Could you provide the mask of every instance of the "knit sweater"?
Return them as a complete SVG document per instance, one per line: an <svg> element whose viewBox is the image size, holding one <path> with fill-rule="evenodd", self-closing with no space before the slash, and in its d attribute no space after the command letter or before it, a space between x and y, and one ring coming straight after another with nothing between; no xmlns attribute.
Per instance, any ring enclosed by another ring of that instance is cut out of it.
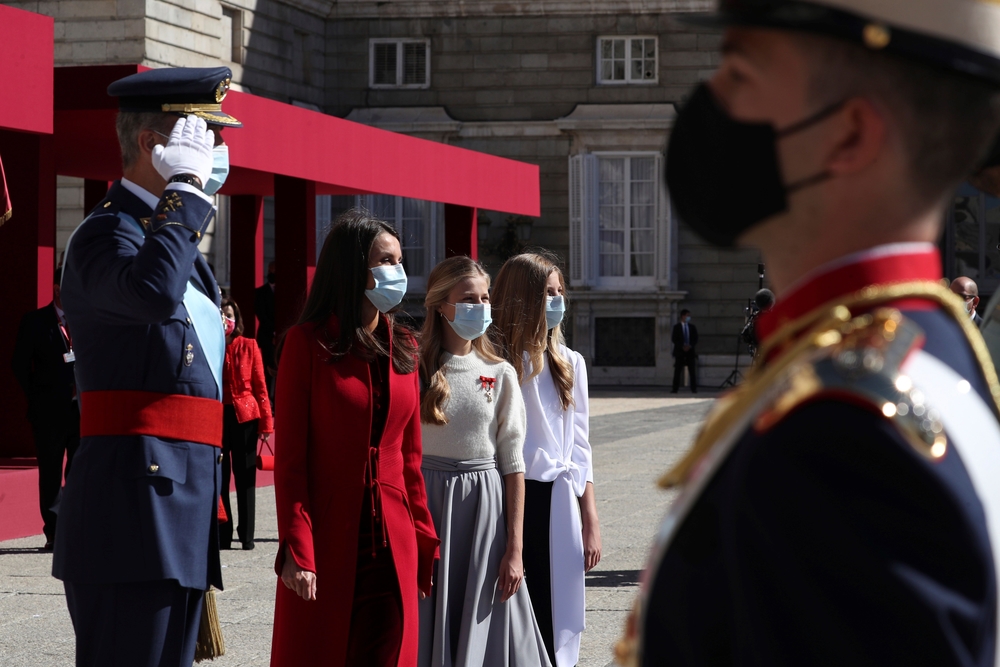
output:
<svg viewBox="0 0 1000 667"><path fill-rule="evenodd" d="M442 354L442 367L450 388L450 396L442 408L449 423L442 425L422 423L422 445L424 454L459 460L496 457L498 469L502 475L524 472L523 448L526 429L525 407L515 370L508 362L487 362L474 349L469 355L455 356L446 352ZM493 389L487 392L482 377L495 379Z"/></svg>

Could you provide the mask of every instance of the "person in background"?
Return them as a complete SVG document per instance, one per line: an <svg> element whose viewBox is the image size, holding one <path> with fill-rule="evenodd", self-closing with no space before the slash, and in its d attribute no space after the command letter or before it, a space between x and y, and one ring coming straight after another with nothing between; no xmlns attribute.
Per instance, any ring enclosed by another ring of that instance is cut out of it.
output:
<svg viewBox="0 0 1000 667"><path fill-rule="evenodd" d="M597 565L601 557L601 539L594 491L592 457L589 439L589 397L586 365L580 354L564 346L561 325L566 303L563 273L551 258L531 252L508 259L498 274L493 291L493 304L497 318L491 333L497 348L517 371L527 413L527 429L524 448L525 472L524 566L531 600L550 661L558 667L576 666L579 656L581 635L585 627L585 573Z"/></svg>
<svg viewBox="0 0 1000 667"><path fill-rule="evenodd" d="M514 368L496 354L486 332L490 324L489 276L477 261L460 255L440 262L429 274L420 352L420 376L424 390L420 408L424 442L423 470L431 513L441 542L441 558L431 596L421 603L420 667L451 665L458 667L518 667L550 664L523 580L524 461L522 454L525 430L524 404Z"/></svg>
<svg viewBox="0 0 1000 667"><path fill-rule="evenodd" d="M275 262L268 263L266 278L266 282L255 290L254 309L258 324L256 331L256 340L262 356L266 374L269 393L273 405L274 398L274 387L277 365L275 353L276 327L275 300Z"/></svg>
<svg viewBox="0 0 1000 667"><path fill-rule="evenodd" d="M29 401L27 416L32 428L38 466L39 497L46 551L54 550L57 517L53 510L63 483L63 459L67 460L64 474L68 477L73 458L80 441L80 414L76 394L72 340L62 307L60 292L62 269L58 268L53 275L53 301L41 309L25 314L20 323L11 364L14 375Z"/></svg>
<svg viewBox="0 0 1000 667"><path fill-rule="evenodd" d="M417 662L419 629L417 597L429 594L438 541L428 508L421 469L421 434L416 342L413 333L391 315L407 291L399 238L394 228L362 211L350 210L338 217L324 244L305 307L298 324L287 332L280 354L277 401L280 434L275 451L275 481L279 542L275 568L280 577L276 597L271 662L273 667L328 666L413 667Z"/></svg>
<svg viewBox="0 0 1000 667"><path fill-rule="evenodd" d="M685 309L680 312L680 321L673 327L672 336L674 363L674 372L672 393L677 393L683 379L683 371L686 366L689 372L692 393L697 393L697 353L696 348L698 340L698 334L697 327L691 323L691 315L689 310Z"/></svg>
<svg viewBox="0 0 1000 667"><path fill-rule="evenodd" d="M963 299L965 304L965 308L973 322L977 327L981 327L982 323L982 318L978 313L976 309L980 301L977 284L970 278L962 276L953 280L950 286L951 291Z"/></svg>
<svg viewBox="0 0 1000 667"><path fill-rule="evenodd" d="M219 526L220 549L230 549L233 536L233 517L230 501L230 474L235 478L239 524L235 530L244 550L253 550L254 543L257 438L268 441L273 433L273 422L260 351L255 340L242 336L244 325L238 305L233 299L226 297L221 303L227 342L223 375L223 437L222 498L228 520Z"/></svg>

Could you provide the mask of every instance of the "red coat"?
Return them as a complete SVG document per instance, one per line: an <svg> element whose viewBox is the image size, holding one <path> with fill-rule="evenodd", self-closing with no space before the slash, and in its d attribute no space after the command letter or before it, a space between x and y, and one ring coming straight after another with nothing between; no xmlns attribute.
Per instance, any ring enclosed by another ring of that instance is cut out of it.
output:
<svg viewBox="0 0 1000 667"><path fill-rule="evenodd" d="M280 575L287 544L299 566L317 574L317 600L307 602L277 581L271 667L340 666L345 663L353 599L359 529L371 426L372 392L368 363L350 354L331 365L317 338L315 324L294 326L287 334L279 365L276 391L278 426L275 453L275 485L279 538L276 572ZM418 588L429 593L432 568L439 543L428 507L422 474L418 373L398 375L389 363L389 405L380 446L378 471L381 490L381 505L402 598L403 638L398 666L413 667L417 661L419 627ZM332 317L327 326L336 337L336 320Z"/></svg>
<svg viewBox="0 0 1000 667"><path fill-rule="evenodd" d="M260 419L258 433L273 433L273 420L266 385L261 352L255 340L237 335L226 347L223 380L223 403L233 405L238 422L242 423L255 419Z"/></svg>

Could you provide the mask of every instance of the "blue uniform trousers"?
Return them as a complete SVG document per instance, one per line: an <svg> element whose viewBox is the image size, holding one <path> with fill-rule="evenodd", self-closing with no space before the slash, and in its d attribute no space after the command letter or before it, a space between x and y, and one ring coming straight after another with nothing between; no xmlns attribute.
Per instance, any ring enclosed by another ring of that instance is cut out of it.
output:
<svg viewBox="0 0 1000 667"><path fill-rule="evenodd" d="M193 663L204 595L203 591L180 586L176 580L160 580L151 582L90 584L64 582L68 606L76 636L76 667L189 667Z"/></svg>

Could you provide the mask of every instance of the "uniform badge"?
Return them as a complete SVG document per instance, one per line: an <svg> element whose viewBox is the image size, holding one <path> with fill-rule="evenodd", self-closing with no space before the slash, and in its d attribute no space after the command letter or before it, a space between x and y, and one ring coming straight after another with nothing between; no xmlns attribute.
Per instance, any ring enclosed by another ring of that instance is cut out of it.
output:
<svg viewBox="0 0 1000 667"><path fill-rule="evenodd" d="M493 390L495 386L496 378L483 376L480 375L481 387L484 391L488 402L493 402Z"/></svg>
<svg viewBox="0 0 1000 667"><path fill-rule="evenodd" d="M192 364L194 359L193 344L189 344L186 346L186 350L184 358L184 362L186 366L190 367Z"/></svg>

